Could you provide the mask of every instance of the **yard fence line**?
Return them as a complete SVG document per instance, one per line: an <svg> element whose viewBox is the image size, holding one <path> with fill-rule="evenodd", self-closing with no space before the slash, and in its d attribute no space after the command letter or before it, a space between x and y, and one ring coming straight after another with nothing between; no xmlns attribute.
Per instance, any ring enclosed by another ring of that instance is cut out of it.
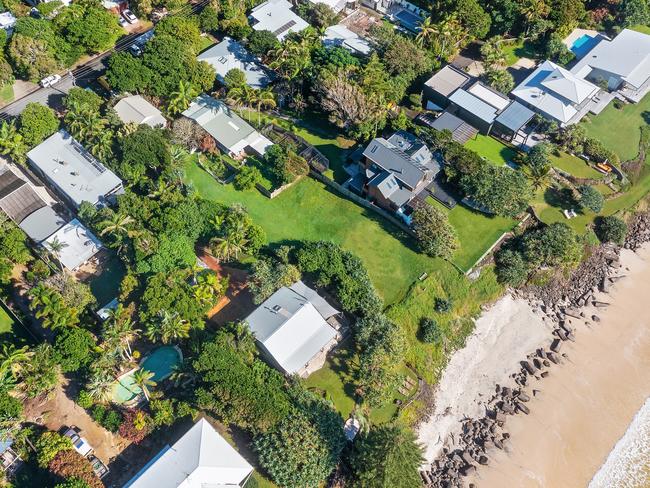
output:
<svg viewBox="0 0 650 488"><path fill-rule="evenodd" d="M341 185L327 177L320 174L313 170L310 171L310 176L319 181L332 188L347 198L364 207L373 211L398 227L409 235L415 237L413 230L411 229L403 222L391 215L386 211L373 204L373 203L345 188Z"/></svg>
<svg viewBox="0 0 650 488"><path fill-rule="evenodd" d="M271 199L275 198L277 196L287 189L291 187L297 183L302 179L302 175L293 181L287 184L281 186L271 191L267 189L259 183L256 183L256 189L265 196Z"/></svg>

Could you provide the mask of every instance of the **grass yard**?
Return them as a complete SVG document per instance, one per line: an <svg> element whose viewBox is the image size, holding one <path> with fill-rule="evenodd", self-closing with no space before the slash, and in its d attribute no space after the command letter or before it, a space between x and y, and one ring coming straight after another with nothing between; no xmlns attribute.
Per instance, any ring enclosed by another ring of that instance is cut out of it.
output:
<svg viewBox="0 0 650 488"><path fill-rule="evenodd" d="M632 30L642 33L650 35L650 26L639 24L629 27Z"/></svg>
<svg viewBox="0 0 650 488"><path fill-rule="evenodd" d="M518 39L512 41L504 42L501 44L503 52L504 52L507 66L511 66L517 63L520 58L526 58L535 59L538 55L529 42L525 42Z"/></svg>
<svg viewBox="0 0 650 488"><path fill-rule="evenodd" d="M578 178L602 179L604 175L597 171L583 160L575 156L573 156L567 153L562 153L559 157L552 154L550 156L551 164L555 167L568 173Z"/></svg>
<svg viewBox="0 0 650 488"><path fill-rule="evenodd" d="M446 212L450 223L456 230L461 245L451 260L462 269L468 271L493 243L504 233L515 227L518 221L498 216L489 216L473 210L461 204L456 205L453 209L449 210L431 197L428 197L427 202Z"/></svg>
<svg viewBox="0 0 650 488"><path fill-rule="evenodd" d="M123 263L116 255L112 255L110 259L103 263L101 267L101 273L91 279L88 283L92 292L96 299L97 303L97 308L101 308L118 296L121 282L126 273L126 269Z"/></svg>
<svg viewBox="0 0 650 488"><path fill-rule="evenodd" d="M478 134L474 139L470 139L465 145L465 147L478 153L479 155L495 164L500 166L514 160L515 155L517 154L516 150L489 136Z"/></svg>
<svg viewBox="0 0 650 488"><path fill-rule="evenodd" d="M646 96L637 104L627 104L621 109L617 109L612 102L597 116L589 116L588 120L582 122L589 135L599 140L608 148L616 153L622 161L630 160L636 157L638 153L640 137L640 127L646 125L650 122L650 96Z"/></svg>
<svg viewBox="0 0 650 488"><path fill-rule="evenodd" d="M14 97L14 92L13 85L11 84L6 84L0 88L0 103L7 104L13 101Z"/></svg>
<svg viewBox="0 0 650 488"><path fill-rule="evenodd" d="M209 176L190 159L186 168L187 178L202 197L227 204L240 203L246 207L255 221L263 227L271 244L289 243L298 240L330 240L359 255L367 267L374 283L387 305L401 300L410 286L422 273L437 270L458 274L449 263L439 259L433 259L420 254L410 246L410 239L398 229L373 212L335 194L320 183L310 178L305 178L272 200L265 197L256 190L238 191L231 185L222 185Z"/></svg>
<svg viewBox="0 0 650 488"><path fill-rule="evenodd" d="M215 40L211 35L207 34L206 35L202 35L200 38L201 43L199 48L199 52L201 52L212 46L217 43L216 42Z"/></svg>
<svg viewBox="0 0 650 488"><path fill-rule="evenodd" d="M496 300L503 292L503 288L497 281L492 268L484 268L477 281L470 281L463 276L439 271L432 273L424 280L414 285L404 300L388 309L387 314L390 319L405 329L408 343L406 361L429 384L436 384L450 353L464 344L465 339L473 329L472 317L478 316L482 304ZM443 330L445 339L442 344L438 345L424 343L418 339L418 331L422 318L434 318ZM451 311L446 313L435 312L434 307L436 298L451 299L453 306Z"/></svg>
<svg viewBox="0 0 650 488"><path fill-rule="evenodd" d="M349 176L343 169L346 158L351 148L355 145L355 141L346 138L340 134L336 130L327 120L323 120L320 115L307 115L301 120L294 122L284 119L277 118L264 113L259 114L252 110L241 110L242 117L257 126L273 123L298 135L321 152L330 162L330 171L325 175L342 184Z"/></svg>
<svg viewBox="0 0 650 488"><path fill-rule="evenodd" d="M4 306L4 304L0 303L0 344L10 342L19 345L30 343L33 339L21 324L13 320Z"/></svg>

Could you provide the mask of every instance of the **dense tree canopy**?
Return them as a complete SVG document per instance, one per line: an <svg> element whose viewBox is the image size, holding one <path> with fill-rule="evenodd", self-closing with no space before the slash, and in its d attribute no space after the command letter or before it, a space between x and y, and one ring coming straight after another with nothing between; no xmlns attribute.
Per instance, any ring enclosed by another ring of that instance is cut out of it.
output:
<svg viewBox="0 0 650 488"><path fill-rule="evenodd" d="M20 126L19 130L23 137L25 142L28 146L32 147L40 143L46 138L53 134L59 128L59 121L52 109L38 103L29 103L20 114Z"/></svg>

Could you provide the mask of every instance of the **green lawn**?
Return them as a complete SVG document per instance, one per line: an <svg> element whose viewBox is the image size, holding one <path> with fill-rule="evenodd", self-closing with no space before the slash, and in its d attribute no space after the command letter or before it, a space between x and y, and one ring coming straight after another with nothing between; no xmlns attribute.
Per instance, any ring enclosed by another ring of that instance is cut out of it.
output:
<svg viewBox="0 0 650 488"><path fill-rule="evenodd" d="M636 25L629 27L631 30L635 30L635 31L650 35L650 26L644 25Z"/></svg>
<svg viewBox="0 0 650 488"><path fill-rule="evenodd" d="M29 334L27 330L19 323L14 321L8 313L3 304L0 304L0 344L10 342L18 344L23 344L31 342L33 338Z"/></svg>
<svg viewBox="0 0 650 488"><path fill-rule="evenodd" d="M506 60L506 66L512 66L521 58L526 58L535 59L538 55L529 42L524 42L518 39L512 41L504 42L501 44Z"/></svg>
<svg viewBox="0 0 650 488"><path fill-rule="evenodd" d="M202 197L227 204L240 203L246 207L255 221L263 227L271 244L278 244L300 240L332 240L360 256L368 269L372 280L387 304L395 303L403 297L411 284L424 272L439 270L457 274L451 265L440 259L433 259L420 254L411 247L411 239L380 216L334 193L322 184L310 178L305 178L272 200L265 197L256 190L238 191L231 185L221 185L199 168L193 161L189 161L186 169L188 180Z"/></svg>
<svg viewBox="0 0 650 488"><path fill-rule="evenodd" d="M215 39L210 35L207 35L207 34L200 37L201 43L199 48L199 52L202 52L216 43Z"/></svg>
<svg viewBox="0 0 650 488"><path fill-rule="evenodd" d="M472 317L478 316L482 304L495 300L503 293L503 287L498 284L492 268L484 268L479 278L475 281L471 281L461 276L439 271L433 273L423 281L414 285L405 299L390 308L387 312L389 318L405 329L408 343L406 361L431 385L437 381L450 353L463 345L465 339L473 329ZM422 318L434 318L444 332L445 340L441 345L425 344L418 339L418 331ZM436 298L452 299L453 309L446 313L438 313L433 310Z"/></svg>
<svg viewBox="0 0 650 488"><path fill-rule="evenodd" d="M8 103L12 102L14 98L14 94L13 85L11 84L7 84L0 88L0 102L4 103Z"/></svg>
<svg viewBox="0 0 650 488"><path fill-rule="evenodd" d="M513 160L517 153L516 150L489 136L478 134L474 139L470 139L465 145L466 148L474 151L484 158L499 166Z"/></svg>
<svg viewBox="0 0 650 488"><path fill-rule="evenodd" d="M622 162L637 157L640 138L640 127L649 123L648 114L650 110L650 96L646 96L637 104L627 104L621 109L617 109L612 102L597 116L589 116L587 120L582 123L589 135L599 140L607 147L618 154Z"/></svg>
<svg viewBox="0 0 650 488"><path fill-rule="evenodd" d="M449 210L430 196L426 201L447 213L451 225L455 228L461 245L454 255L452 261L465 271L469 270L491 245L505 232L509 231L517 224L517 220L496 216L490 216L473 210L461 204L456 205L453 209Z"/></svg>
<svg viewBox="0 0 650 488"><path fill-rule="evenodd" d="M579 158L566 153L562 153L559 157L551 154L550 156L551 164L556 167L578 178L603 179L603 174L597 171L583 160Z"/></svg>

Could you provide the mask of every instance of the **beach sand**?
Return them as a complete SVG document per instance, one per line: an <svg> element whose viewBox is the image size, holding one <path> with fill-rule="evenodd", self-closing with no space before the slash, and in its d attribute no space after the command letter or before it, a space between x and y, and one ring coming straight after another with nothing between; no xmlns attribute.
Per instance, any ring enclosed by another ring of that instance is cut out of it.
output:
<svg viewBox="0 0 650 488"><path fill-rule="evenodd" d="M479 488L516 487L520 488L539 487L568 488L586 487L603 464L650 394L650 245L635 253L626 250L622 251L621 260L626 278L617 282L609 294L601 294L601 300L612 303L607 309L585 310L587 318L594 312L600 316L602 322L576 326L577 343L565 343L563 350L570 358L562 365L551 368L549 377L533 383L532 387L541 390L541 394L528 403L532 413L528 416L521 414L508 418L504 429L512 434L507 451L490 451L490 466L482 467L471 481ZM630 487L638 485L621 482L614 485Z"/></svg>
<svg viewBox="0 0 650 488"><path fill-rule="evenodd" d="M429 463L438 456L442 448L451 435L459 433L463 418L480 418L486 413L484 405L494 393L496 384L507 384L512 382L509 375L519 367L519 361L542 344L550 343L552 328L550 323L545 323L539 315L535 314L526 300L514 298L510 295L506 295L498 301L477 320L472 335L467 339L465 347L454 353L444 371L435 393L435 408L429 419L418 427L418 439L425 447L425 459Z"/></svg>

